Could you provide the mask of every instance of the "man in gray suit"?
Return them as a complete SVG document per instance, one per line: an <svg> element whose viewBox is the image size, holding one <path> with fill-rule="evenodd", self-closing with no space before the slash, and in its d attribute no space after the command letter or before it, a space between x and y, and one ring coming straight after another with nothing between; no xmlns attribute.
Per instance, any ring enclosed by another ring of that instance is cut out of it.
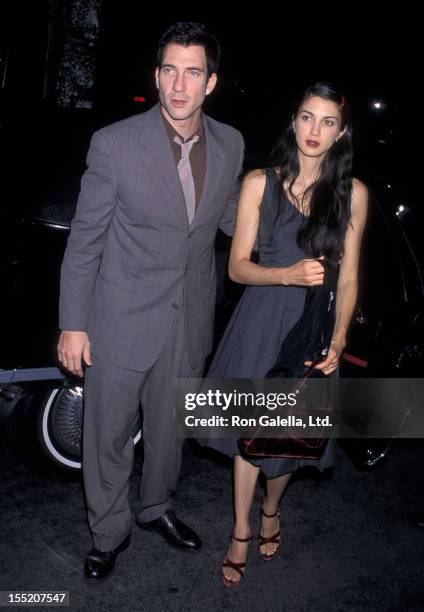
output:
<svg viewBox="0 0 424 612"><path fill-rule="evenodd" d="M172 513L171 504L180 470L182 441L175 436L172 395L172 378L201 376L205 360L211 348L216 284L213 243L218 227L231 234L244 149L242 135L231 127L202 114L203 101L215 88L220 51L218 42L201 24L179 23L169 28L160 40L155 78L160 102L149 111L98 130L92 138L76 212L64 258L61 275L59 361L70 371L86 378L83 442L83 471L89 523L94 545L85 562L85 576L92 581L102 580L112 572L117 554L127 547L133 520L128 500L129 479L133 464L133 442L131 436L141 402L143 413L144 460L136 522L141 527L159 532L169 544L182 550L200 549L201 539Z"/></svg>

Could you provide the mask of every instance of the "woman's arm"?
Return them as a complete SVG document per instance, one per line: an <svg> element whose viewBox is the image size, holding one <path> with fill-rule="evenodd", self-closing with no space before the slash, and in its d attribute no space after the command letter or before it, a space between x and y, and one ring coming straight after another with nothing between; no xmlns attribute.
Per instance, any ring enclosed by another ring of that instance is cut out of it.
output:
<svg viewBox="0 0 424 612"><path fill-rule="evenodd" d="M265 267L250 261L251 256L258 232L260 207L265 187L266 177L261 170L255 170L246 175L242 185L238 207L235 230L231 250L229 264L229 275L232 280L239 283L253 285L295 285L306 286L319 285L323 283L323 266L317 261L313 259L304 259L289 267Z"/></svg>
<svg viewBox="0 0 424 612"><path fill-rule="evenodd" d="M323 370L326 374L330 374L338 367L340 356L346 344L347 335L353 313L356 305L358 292L358 272L361 242L366 220L368 204L368 191L365 185L357 179L353 179L351 206L352 213L350 223L346 232L344 247L344 253L341 260L337 287L336 304L336 319L334 332L327 358L316 367Z"/></svg>

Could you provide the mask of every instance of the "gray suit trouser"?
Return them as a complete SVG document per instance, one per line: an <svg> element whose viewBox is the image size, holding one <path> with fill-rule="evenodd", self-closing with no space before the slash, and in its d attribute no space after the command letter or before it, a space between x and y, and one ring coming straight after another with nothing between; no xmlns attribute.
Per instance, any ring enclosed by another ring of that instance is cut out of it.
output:
<svg viewBox="0 0 424 612"><path fill-rule="evenodd" d="M105 552L118 546L131 531L133 520L128 498L129 480L133 465L134 451L132 433L138 414L140 401L143 409L143 428L144 460L140 488L140 507L137 511L137 520L152 521L162 515L170 506L172 497L175 491L180 470L183 439L175 434L176 428L173 413L172 378L195 378L201 376L203 364L194 369L190 365L187 353L183 309L177 311L166 341L154 365L146 371L140 372L121 368L97 356L92 354L93 365L86 370L83 440L83 472L89 524L95 547Z"/></svg>

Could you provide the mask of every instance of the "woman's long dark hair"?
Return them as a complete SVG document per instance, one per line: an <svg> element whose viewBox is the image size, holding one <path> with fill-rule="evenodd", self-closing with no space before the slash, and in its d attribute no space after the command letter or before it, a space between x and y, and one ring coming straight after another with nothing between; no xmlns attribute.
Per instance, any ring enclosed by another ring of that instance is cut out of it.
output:
<svg viewBox="0 0 424 612"><path fill-rule="evenodd" d="M352 145L350 111L345 96L333 85L326 82L319 82L307 89L296 108L295 116L304 101L315 96L332 101L339 105L341 116L341 130L346 129L342 137L332 145L322 160L318 178L307 189L303 195L302 202L310 195L309 213L299 231L297 238L298 245L311 257L319 257L323 255L331 259L338 259L342 253L346 229L350 218L350 210L352 183ZM283 134L273 153L274 165L280 169L280 177L277 185L279 206L275 217L280 216L289 199L296 201L292 189L300 171L297 143L292 123ZM288 188L283 187L288 182Z"/></svg>

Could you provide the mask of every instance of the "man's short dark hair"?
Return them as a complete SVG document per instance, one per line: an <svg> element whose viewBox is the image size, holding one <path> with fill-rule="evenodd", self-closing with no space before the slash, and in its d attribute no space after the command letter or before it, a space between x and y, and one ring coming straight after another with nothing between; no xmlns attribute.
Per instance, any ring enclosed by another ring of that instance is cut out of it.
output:
<svg viewBox="0 0 424 612"><path fill-rule="evenodd" d="M214 73L218 71L220 56L220 44L217 38L212 34L207 31L206 26L200 23L190 22L177 22L169 27L162 36L159 42L157 57L157 64L160 68L162 64L165 47L171 43L178 44L183 46L196 45L204 46L207 63L208 78Z"/></svg>

